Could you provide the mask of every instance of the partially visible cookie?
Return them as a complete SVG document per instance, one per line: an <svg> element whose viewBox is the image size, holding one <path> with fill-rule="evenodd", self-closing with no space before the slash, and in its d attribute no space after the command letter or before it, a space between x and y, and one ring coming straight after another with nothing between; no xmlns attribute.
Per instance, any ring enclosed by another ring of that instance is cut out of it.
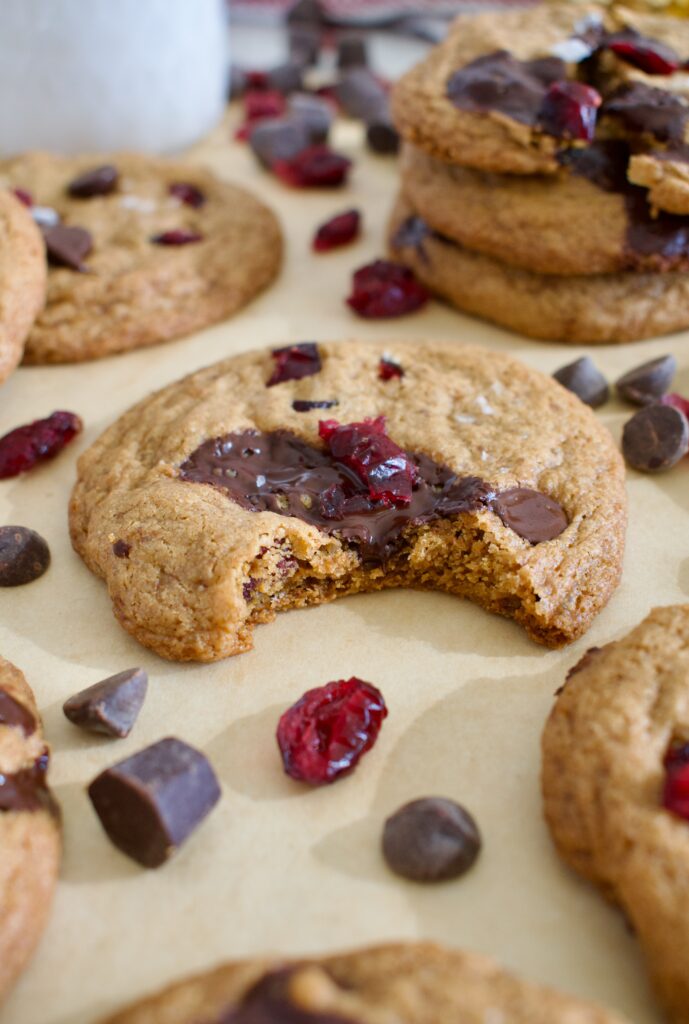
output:
<svg viewBox="0 0 689 1024"><path fill-rule="evenodd" d="M69 513L73 544L91 570L106 579L117 619L140 641L168 659L210 661L250 649L254 626L284 610L321 603L346 594L402 586L438 589L471 599L488 610L516 619L536 641L557 647L583 632L614 591L620 576L626 520L623 464L611 436L585 405L554 381L501 354L455 343L348 342L339 344L312 342L235 356L192 375L147 398L112 425L81 458Z"/></svg>
<svg viewBox="0 0 689 1024"><path fill-rule="evenodd" d="M595 1005L515 977L486 957L445 948L429 943L398 943L332 956L300 959L266 958L229 963L171 986L101 1022L105 1024L253 1024L258 1021L273 1024L459 1024L623 1024L620 1017Z"/></svg>
<svg viewBox="0 0 689 1024"><path fill-rule="evenodd" d="M61 846L59 810L45 782L49 756L33 695L21 671L0 657L0 999L25 966L39 939L47 920L57 879Z"/></svg>
<svg viewBox="0 0 689 1024"><path fill-rule="evenodd" d="M21 360L26 337L45 301L46 289L46 268L44 247L40 232L27 209L12 193L0 190L0 384L5 380Z"/></svg>
<svg viewBox="0 0 689 1024"><path fill-rule="evenodd" d="M400 196L393 210L389 225L388 238L392 257L410 267L425 286L461 310L536 339L587 344L632 341L689 327L689 274L680 272L654 273L625 273L569 276L537 274L463 247L430 227L404 197Z"/></svg>
<svg viewBox="0 0 689 1024"><path fill-rule="evenodd" d="M622 907L641 943L657 994L674 1024L689 1023L689 799L684 817L663 807L671 757L681 758L689 738L689 605L656 608L638 627L617 642L590 650L570 672L544 730L542 779L546 819L560 855L572 868L601 888L604 895Z"/></svg>
<svg viewBox="0 0 689 1024"><path fill-rule="evenodd" d="M66 157L36 152L0 162L0 184L29 192L43 224L51 266L48 275L47 303L26 340L26 363L55 363L87 360L168 340L200 329L232 315L270 283L280 269L282 245L281 231L274 215L249 192L221 180L202 166L132 153L94 156Z"/></svg>

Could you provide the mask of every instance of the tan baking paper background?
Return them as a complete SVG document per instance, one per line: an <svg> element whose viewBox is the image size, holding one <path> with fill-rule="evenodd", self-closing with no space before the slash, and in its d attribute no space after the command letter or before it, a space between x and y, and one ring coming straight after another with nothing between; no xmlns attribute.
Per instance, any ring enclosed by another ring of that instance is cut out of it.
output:
<svg viewBox="0 0 689 1024"><path fill-rule="evenodd" d="M538 781L540 732L557 686L586 647L620 637L654 605L683 601L689 592L688 465L658 477L629 474L630 522L626 568L620 589L584 639L566 650L551 652L530 642L515 625L448 596L395 592L349 598L326 607L290 613L257 630L255 651L211 666L167 664L135 643L115 624L104 585L87 571L69 546L65 513L77 455L121 412L151 391L209 362L253 347L296 339L453 338L507 351L547 373L584 352L583 348L530 342L433 304L420 314L387 323L359 321L343 305L351 270L380 253L383 224L395 190L395 160L362 155L358 128L338 127L338 144L357 158L349 188L338 192L290 192L261 172L223 126L195 155L220 173L252 186L280 213L288 240L285 268L277 284L234 320L178 342L88 365L19 370L0 393L0 432L61 407L74 410L85 418L85 434L53 464L0 487L0 522L30 525L48 538L54 557L49 574L27 587L0 591L0 652L23 669L36 693L54 753L51 779L64 811L65 860L51 920L35 959L0 1013L0 1024L85 1024L168 981L226 958L266 953L318 953L384 940L425 938L487 952L524 975L612 1006L640 1024L658 1024L637 949L620 915L558 864L542 821ZM176 859L157 872L141 869L110 846L86 797L85 786L104 767L170 733L205 750L220 776L224 799ZM330 788L312 791L283 777L273 735L279 713L308 687L353 674L375 682L385 694L390 712L378 742L353 776ZM401 803L427 793L457 798L475 813L486 841L481 860L466 879L432 888L407 884L388 873L377 851L383 819ZM91 738L65 722L60 705L73 691L137 663L150 673L149 695L134 733L124 742ZM678 389L689 393L687 335L594 351L595 360L611 378L641 361L673 350L679 361ZM365 210L365 238L351 248L321 257L308 251L312 229L326 217L353 204ZM611 402L600 415L617 436L629 410Z"/></svg>

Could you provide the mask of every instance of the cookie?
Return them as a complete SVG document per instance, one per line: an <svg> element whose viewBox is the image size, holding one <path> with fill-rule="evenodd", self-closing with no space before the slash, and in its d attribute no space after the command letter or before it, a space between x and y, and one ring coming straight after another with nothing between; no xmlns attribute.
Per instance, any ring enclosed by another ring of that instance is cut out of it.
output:
<svg viewBox="0 0 689 1024"><path fill-rule="evenodd" d="M46 271L44 245L40 233L29 212L19 199L9 192L0 190L0 384L8 377L21 360L26 337L45 301L46 289Z"/></svg>
<svg viewBox="0 0 689 1024"><path fill-rule="evenodd" d="M339 955L297 960L266 958L229 963L176 984L108 1018L100 1024L226 1024L247 1024L254 1021L306 1024L426 1024L486 1024L493 1020L508 1024L622 1024L622 1018L592 1004L515 977L486 957L421 942L380 946Z"/></svg>
<svg viewBox="0 0 689 1024"><path fill-rule="evenodd" d="M490 13L458 17L444 41L401 78L392 92L392 113L401 135L408 141L441 160L488 172L524 174L558 174L561 154L601 138L624 136L639 146L668 141L652 117L645 117L642 124L609 109L609 102L620 87L639 85L674 93L681 106L689 78L679 67L682 58L662 41L670 37L681 54L689 50L689 26L681 19L643 19L621 8L609 9L556 3L501 13L500 19ZM649 74L639 70L638 50L654 46L662 68L672 66L673 74ZM657 31L656 39L645 39L643 31Z"/></svg>
<svg viewBox="0 0 689 1024"><path fill-rule="evenodd" d="M426 287L461 310L535 339L588 344L633 341L689 327L689 275L681 272L564 276L537 274L470 250L430 228L402 195L394 207L388 230L390 252L393 258L411 268Z"/></svg>
<svg viewBox="0 0 689 1024"><path fill-rule="evenodd" d="M408 145L401 164L402 188L414 208L432 228L469 249L540 275L593 275L632 271L689 270L689 223L686 218L656 213L642 190L627 181L628 149L624 142L612 140L566 154L560 175L492 175L442 162ZM652 201L655 206L668 202L655 188Z"/></svg>
<svg viewBox="0 0 689 1024"><path fill-rule="evenodd" d="M453 343L351 343L312 343L246 353L201 370L140 403L111 426L81 458L70 510L72 543L91 570L106 579L117 619L142 643L171 659L210 661L250 649L254 624L271 620L278 611L320 603L345 594L402 586L446 590L518 621L535 641L556 647L581 635L615 589L620 573L626 518L622 461L609 433L577 398L552 380L503 355ZM390 380L382 360L395 362L400 372Z"/></svg>
<svg viewBox="0 0 689 1024"><path fill-rule="evenodd" d="M665 152L633 155L630 159L628 173L629 181L646 189L649 203L654 208L680 215L689 215L689 160L679 158L679 154L669 151Z"/></svg>
<svg viewBox="0 0 689 1024"><path fill-rule="evenodd" d="M33 695L21 671L0 657L0 999L27 964L46 923L58 874L61 844L58 808L45 782L49 756Z"/></svg>
<svg viewBox="0 0 689 1024"><path fill-rule="evenodd" d="M689 918L689 805L684 818L670 809L668 781L686 753L682 771L689 763L689 718L689 605L656 608L638 627L617 642L591 649L570 672L544 730L542 779L546 819L560 856L569 866L599 887L606 897L622 908L641 944L657 995L674 1024L689 1022L689 952L684 938Z"/></svg>
<svg viewBox="0 0 689 1024"><path fill-rule="evenodd" d="M25 362L34 364L83 361L164 341L204 328L233 314L270 283L279 269L282 245L280 228L273 214L249 193L221 180L201 166L130 153L101 156L61 157L44 153L31 153L0 163L0 183L26 191L33 198L35 215L42 222L50 260L46 307L38 317L26 343Z"/></svg>

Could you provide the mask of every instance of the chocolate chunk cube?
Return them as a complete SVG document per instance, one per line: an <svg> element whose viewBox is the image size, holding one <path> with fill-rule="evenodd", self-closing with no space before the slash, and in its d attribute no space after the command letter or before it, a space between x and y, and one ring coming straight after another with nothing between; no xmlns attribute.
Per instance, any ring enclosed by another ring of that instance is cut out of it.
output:
<svg viewBox="0 0 689 1024"><path fill-rule="evenodd" d="M553 377L564 387L579 397L581 401L593 408L597 408L606 402L609 396L609 388L605 378L595 365L589 356L584 356L560 368L554 372Z"/></svg>
<svg viewBox="0 0 689 1024"><path fill-rule="evenodd" d="M618 395L623 399L633 404L640 405L646 405L655 401L668 391L677 369L677 363L675 358L671 353L644 363L630 370L617 380L616 387Z"/></svg>
<svg viewBox="0 0 689 1024"><path fill-rule="evenodd" d="M393 123L388 108L383 106L367 124L366 133L366 141L368 146L373 152L383 155L394 155L399 151L400 141L399 133Z"/></svg>
<svg viewBox="0 0 689 1024"><path fill-rule="evenodd" d="M89 786L88 793L103 826L111 841L124 853L145 867L158 867L167 861L199 825L215 805L220 797L220 787L210 763L201 752L175 738L166 738L105 770Z"/></svg>
<svg viewBox="0 0 689 1024"><path fill-rule="evenodd" d="M83 273L86 269L83 261L91 253L93 246L92 236L87 230L80 227L59 224L55 226L43 229L43 236L46 247L48 261L51 265L69 268Z"/></svg>
<svg viewBox="0 0 689 1024"><path fill-rule="evenodd" d="M142 668L135 668L118 673L99 682L70 697L63 705L63 713L73 724L92 732L122 738L129 734L138 716L146 696L148 681L147 673Z"/></svg>

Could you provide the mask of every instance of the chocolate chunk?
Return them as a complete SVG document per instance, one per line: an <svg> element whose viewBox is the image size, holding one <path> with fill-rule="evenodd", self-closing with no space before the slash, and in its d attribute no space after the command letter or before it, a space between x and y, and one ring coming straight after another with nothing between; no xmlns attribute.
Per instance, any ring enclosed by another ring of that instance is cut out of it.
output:
<svg viewBox="0 0 689 1024"><path fill-rule="evenodd" d="M270 168L277 160L291 160L306 148L310 142L309 133L306 125L301 119L293 118L267 119L259 120L249 134L249 144L254 154L265 168Z"/></svg>
<svg viewBox="0 0 689 1024"><path fill-rule="evenodd" d="M447 81L447 97L460 109L481 112L495 111L506 115L520 122L533 126L538 122L547 87L555 80L565 78L564 63L556 58L530 62L519 61L506 50L499 50L478 58L457 71ZM556 79L552 77L559 66Z"/></svg>
<svg viewBox="0 0 689 1024"><path fill-rule="evenodd" d="M337 48L337 66L339 70L347 70L357 67L366 67L368 64L368 57L366 40L361 36L357 35L355 36L346 36L339 40Z"/></svg>
<svg viewBox="0 0 689 1024"><path fill-rule="evenodd" d="M59 224L55 226L43 229L43 234L49 263L55 266L60 266L82 272L86 270L83 260L91 253L93 246L92 237L88 231L82 228Z"/></svg>
<svg viewBox="0 0 689 1024"><path fill-rule="evenodd" d="M10 695L6 690L0 688L0 725L15 727L20 729L25 736L31 736L36 730L37 724L36 719L32 712L23 704Z"/></svg>
<svg viewBox="0 0 689 1024"><path fill-rule="evenodd" d="M303 64L293 60L290 60L271 69L267 73L267 84L268 88L286 95L299 91L303 88Z"/></svg>
<svg viewBox="0 0 689 1024"><path fill-rule="evenodd" d="M678 96L666 90L652 87L640 82L636 82L629 84L623 84L607 97L600 111L600 117L612 118L629 131L642 134L650 134L660 141L667 142L683 143L689 112L689 105Z"/></svg>
<svg viewBox="0 0 689 1024"><path fill-rule="evenodd" d="M316 409L328 409L338 405L338 400L322 400L318 401L306 400L294 400L292 403L293 410L297 412L304 412Z"/></svg>
<svg viewBox="0 0 689 1024"><path fill-rule="evenodd" d="M265 973L244 995L239 1003L229 1008L216 1019L212 1024L357 1024L351 1017L345 1018L298 1005L290 995L290 981L298 969L288 968ZM337 985L335 979L330 979L331 985Z"/></svg>
<svg viewBox="0 0 689 1024"><path fill-rule="evenodd" d="M627 170L629 159L629 147L625 140L611 140L596 140L588 146L568 148L557 154L558 162L569 169L571 173L584 178L607 192L624 192L628 190Z"/></svg>
<svg viewBox="0 0 689 1024"><path fill-rule="evenodd" d="M657 472L670 468L680 460L689 450L689 422L683 413L675 407L658 403L644 406L624 425L622 439L622 450L628 464L639 471L646 472Z"/></svg>
<svg viewBox="0 0 689 1024"><path fill-rule="evenodd" d="M656 358L630 370L617 380L616 389L619 396L630 403L637 405L648 405L663 396L669 389L677 369L677 362L673 355L670 354Z"/></svg>
<svg viewBox="0 0 689 1024"><path fill-rule="evenodd" d="M131 545L121 539L117 539L112 546L113 554L119 558L128 558L131 551Z"/></svg>
<svg viewBox="0 0 689 1024"><path fill-rule="evenodd" d="M17 812L22 811L35 812L43 810L58 819L60 815L59 808L47 785L46 777L49 760L47 750L36 760L31 768L23 769L14 773L0 774L0 812Z"/></svg>
<svg viewBox="0 0 689 1024"><path fill-rule="evenodd" d="M402 877L419 882L436 882L461 876L471 868L479 854L481 847L481 836L473 818L459 803L443 798L421 798L406 804L385 822L382 841L383 856L391 870Z"/></svg>
<svg viewBox="0 0 689 1024"><path fill-rule="evenodd" d="M63 705L63 713L72 723L88 731L121 738L128 736L136 721L146 696L148 683L147 673L142 668L135 668L118 673L101 681L70 697Z"/></svg>
<svg viewBox="0 0 689 1024"><path fill-rule="evenodd" d="M584 356L575 361L560 368L552 376L566 388L575 394L586 404L593 408L597 408L608 400L609 394L609 386L604 376L597 368L590 357Z"/></svg>
<svg viewBox="0 0 689 1024"><path fill-rule="evenodd" d="M68 186L69 195L76 198L88 198L110 194L116 189L119 175L117 168L112 165L104 165L86 172L74 179Z"/></svg>
<svg viewBox="0 0 689 1024"><path fill-rule="evenodd" d="M288 103L288 109L293 118L297 119L305 124L308 134L309 141L313 144L321 144L327 141L334 118L333 107L329 102L316 96L300 93L290 96Z"/></svg>
<svg viewBox="0 0 689 1024"><path fill-rule="evenodd" d="M382 155L394 155L399 151L400 143L400 136L393 123L388 108L379 111L367 125L366 132L366 141L368 146L372 151Z"/></svg>
<svg viewBox="0 0 689 1024"><path fill-rule="evenodd" d="M325 19L322 7L318 0L299 0L290 10L287 16L288 25L303 24L311 26L318 26L322 25Z"/></svg>
<svg viewBox="0 0 689 1024"><path fill-rule="evenodd" d="M290 58L298 62L304 67L314 67L318 62L320 47L320 40L321 34L320 29L306 24L298 24L289 27L289 41L288 46Z"/></svg>
<svg viewBox="0 0 689 1024"><path fill-rule="evenodd" d="M124 853L146 867L158 867L171 857L197 827L219 800L220 789L214 772L205 755L176 738L166 738L105 770L88 787L89 796L109 838Z"/></svg>
<svg viewBox="0 0 689 1024"><path fill-rule="evenodd" d="M0 587L12 587L27 584L43 575L49 567L51 558L49 548L45 540L36 532L28 528L20 526L2 526L0 530Z"/></svg>
<svg viewBox="0 0 689 1024"><path fill-rule="evenodd" d="M387 107L388 99L387 93L374 74L366 68L356 68L347 72L334 87L333 92L345 113L354 118L368 122L372 121L377 116L379 109Z"/></svg>
<svg viewBox="0 0 689 1024"><path fill-rule="evenodd" d="M527 488L515 487L498 494L493 501L492 508L506 526L510 528L516 533L533 544L553 539L561 534L568 526L568 520L560 504L543 493Z"/></svg>

